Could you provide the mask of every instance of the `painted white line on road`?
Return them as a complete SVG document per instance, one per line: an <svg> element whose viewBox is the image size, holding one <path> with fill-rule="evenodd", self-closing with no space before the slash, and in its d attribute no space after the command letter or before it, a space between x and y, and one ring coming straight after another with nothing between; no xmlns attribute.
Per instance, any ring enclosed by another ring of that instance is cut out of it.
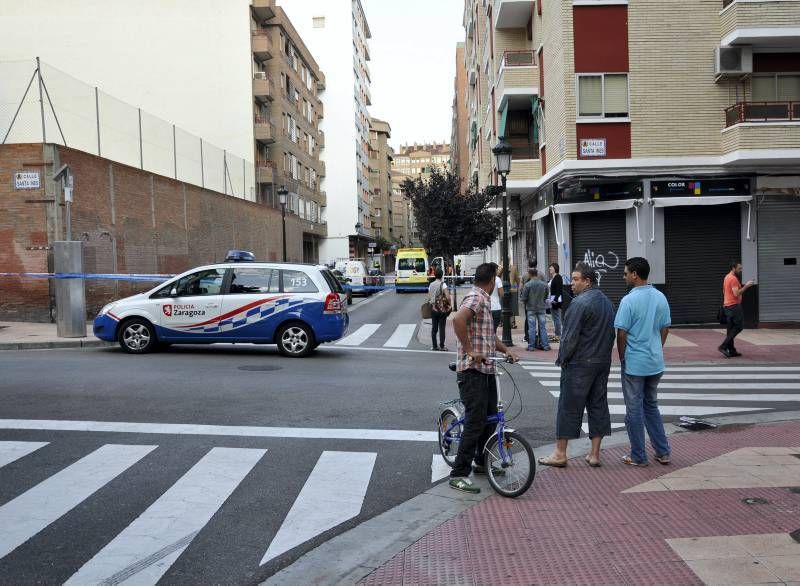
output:
<svg viewBox="0 0 800 586"><path fill-rule="evenodd" d="M356 516L360 513L372 473L377 453L324 451L318 461L261 561L261 565L318 535Z"/></svg>
<svg viewBox="0 0 800 586"><path fill-rule="evenodd" d="M731 385L738 386L740 378L751 378L761 380L779 380L798 381L798 374L783 374L759 373L750 375L746 375L742 373L736 375L724 374L682 373L684 374L664 374L660 380L721 380L730 381ZM540 372L538 373L532 373L533 376L543 378L560 378L560 373L554 372ZM613 372L609 375L609 379L617 379L621 380L621 374Z"/></svg>
<svg viewBox="0 0 800 586"><path fill-rule="evenodd" d="M122 445L106 444L7 503L0 508L0 558L5 556L53 522L57 520L113 479L140 460L157 447L150 445Z"/></svg>
<svg viewBox="0 0 800 586"><path fill-rule="evenodd" d="M320 346L316 351L346 350L351 351L396 352L421 353L432 354L440 356L450 356L454 361L456 357L455 352L444 352L438 351L403 348L368 347L358 346L339 346L335 344L333 345Z"/></svg>
<svg viewBox="0 0 800 586"><path fill-rule="evenodd" d="M0 441L0 468L47 445L49 442L4 441Z"/></svg>
<svg viewBox="0 0 800 586"><path fill-rule="evenodd" d="M744 402L795 402L800 401L800 393L780 394L728 394L706 393L685 393L659 392L657 396L660 401L712 401L735 402L739 401ZM621 392L607 392L608 399L620 400L624 400L624 394ZM560 391L549 391L552 396L557 398L560 394Z"/></svg>
<svg viewBox="0 0 800 586"><path fill-rule="evenodd" d="M356 304L354 303L349 309L348 307L347 313L349 314L358 309L374 301L378 298L386 294L390 290L386 289L373 295L361 302Z"/></svg>
<svg viewBox="0 0 800 586"><path fill-rule="evenodd" d="M432 454L431 473L431 483L434 483L448 476L452 469L444 460L440 454Z"/></svg>
<svg viewBox="0 0 800 586"><path fill-rule="evenodd" d="M354 332L335 343L338 346L358 346L365 341L379 329L381 324L364 324Z"/></svg>
<svg viewBox="0 0 800 586"><path fill-rule="evenodd" d="M38 430L107 432L182 435L195 435L318 439L335 439L438 442L438 432L430 431L328 428L306 428L296 427L290 428L246 426L225 426L194 424L111 422L65 420L40 420L0 419L0 429L27 429Z"/></svg>
<svg viewBox="0 0 800 586"><path fill-rule="evenodd" d="M800 367L772 365L774 366L717 366L710 364L706 366L676 366L666 365L665 372L730 372L740 374L745 374L749 372L800 372ZM527 362L518 363L526 370L533 371L560 371L561 367L550 364ZM619 372L620 368L617 364L611 367L611 372Z"/></svg>
<svg viewBox="0 0 800 586"><path fill-rule="evenodd" d="M622 423L613 423L612 421L611 425L611 429L615 429L624 428L626 424ZM584 423L580 426L584 433L588 434L589 432L589 427L588 423Z"/></svg>
<svg viewBox="0 0 800 586"><path fill-rule="evenodd" d="M720 413L745 412L770 410L771 408L767 407L763 408L739 407L724 407L712 405L707 406L665 405L659 405L659 409L662 415L692 415L696 416ZM612 415L622 415L626 414L626 408L624 404L609 404L609 413ZM559 391L550 391L551 396L558 397Z"/></svg>
<svg viewBox="0 0 800 586"><path fill-rule="evenodd" d="M206 524L263 456L266 449L213 448L144 512L70 578L65 584L90 584L103 583L118 584L129 580L133 583L156 584L188 546L196 535Z"/></svg>
<svg viewBox="0 0 800 586"><path fill-rule="evenodd" d="M707 389L730 390L732 383L683 383L663 382L658 385L659 390L666 389ZM737 381L735 384L736 389L773 390L800 390L800 383L769 383L747 382L741 382ZM560 381L554 381L544 380L537 382L546 387L560 387ZM622 383L608 383L608 388L622 388Z"/></svg>
<svg viewBox="0 0 800 586"><path fill-rule="evenodd" d="M391 337L384 343L383 347L403 348L407 347L413 338L416 328L416 324L399 324L396 328Z"/></svg>

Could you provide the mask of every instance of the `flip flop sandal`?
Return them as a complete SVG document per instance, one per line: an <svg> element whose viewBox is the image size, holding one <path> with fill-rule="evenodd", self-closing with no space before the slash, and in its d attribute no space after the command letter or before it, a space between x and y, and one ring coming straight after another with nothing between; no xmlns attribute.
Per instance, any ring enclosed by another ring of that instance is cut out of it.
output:
<svg viewBox="0 0 800 586"><path fill-rule="evenodd" d="M540 465L558 468L563 468L567 467L567 461L558 461L554 460L549 457L545 458L541 458L537 460Z"/></svg>
<svg viewBox="0 0 800 586"><path fill-rule="evenodd" d="M591 467L601 467L602 465L599 459L595 460L594 460L589 456L591 455L587 455L585 456L585 460L589 465Z"/></svg>
<svg viewBox="0 0 800 586"><path fill-rule="evenodd" d="M622 463L627 465L641 467L645 467L649 465L649 463L647 462L639 463L635 462L632 460L630 455L627 455L622 458Z"/></svg>

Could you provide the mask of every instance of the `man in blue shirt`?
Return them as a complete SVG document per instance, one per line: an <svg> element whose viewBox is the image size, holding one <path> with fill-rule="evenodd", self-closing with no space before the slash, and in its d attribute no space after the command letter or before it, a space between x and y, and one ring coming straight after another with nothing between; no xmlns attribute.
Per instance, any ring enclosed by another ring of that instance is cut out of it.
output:
<svg viewBox="0 0 800 586"><path fill-rule="evenodd" d="M646 427L655 455L655 460L665 465L670 463L670 450L657 401L657 387L664 370L663 346L667 338L671 323L670 308L664 295L647 282L651 270L648 261L640 256L626 260L623 277L633 289L621 300L614 323L617 333L617 345L621 366L622 387L626 408L625 422L631 446L630 454L622 458L625 465L646 466L648 462L646 453L644 432Z"/></svg>

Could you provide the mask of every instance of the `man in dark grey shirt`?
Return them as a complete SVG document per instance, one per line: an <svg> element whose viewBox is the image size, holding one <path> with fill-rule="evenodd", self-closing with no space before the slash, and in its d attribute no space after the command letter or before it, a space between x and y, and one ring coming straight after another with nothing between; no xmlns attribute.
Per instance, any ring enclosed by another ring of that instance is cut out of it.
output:
<svg viewBox="0 0 800 586"><path fill-rule="evenodd" d="M597 273L587 263L577 263L572 275L572 286L575 296L566 313L557 363L561 368L560 390L556 424L556 448L550 456L539 459L539 463L546 466L565 467L567 463L567 451L568 439L579 439L584 410L588 413L589 435L592 443L591 452L585 457L590 466L600 466L600 445L603 437L611 434L610 417L607 398L607 387L614 341L614 311L610 300L597 287Z"/></svg>
<svg viewBox="0 0 800 586"><path fill-rule="evenodd" d="M532 351L537 348L546 351L550 351L546 327L546 301L548 294L548 285L539 278L537 269L531 268L528 272L528 278L522 290L520 297L526 312L526 322L528 326L528 342L527 350ZM540 342L537 347L533 341L538 338Z"/></svg>

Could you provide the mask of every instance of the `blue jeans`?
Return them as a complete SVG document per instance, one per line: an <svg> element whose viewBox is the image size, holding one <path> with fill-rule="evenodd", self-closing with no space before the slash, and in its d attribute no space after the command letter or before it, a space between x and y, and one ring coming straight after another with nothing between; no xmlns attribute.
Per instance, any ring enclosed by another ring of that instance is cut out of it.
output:
<svg viewBox="0 0 800 586"><path fill-rule="evenodd" d="M657 457L670 456L670 447L666 436L660 411L657 402L657 387L663 373L649 376L636 376L622 373L622 386L626 409L625 423L631 446L631 459L637 463L647 463L647 456L645 450L645 427L650 438L651 444Z"/></svg>
<svg viewBox="0 0 800 586"><path fill-rule="evenodd" d="M537 311L527 310L528 330L528 341L529 346L533 346L537 337L537 326L538 330L539 343L545 348L549 347L546 325L546 313L543 311Z"/></svg>
<svg viewBox="0 0 800 586"><path fill-rule="evenodd" d="M562 331L562 308L551 308L551 314L554 326L554 332L556 336L560 338Z"/></svg>

